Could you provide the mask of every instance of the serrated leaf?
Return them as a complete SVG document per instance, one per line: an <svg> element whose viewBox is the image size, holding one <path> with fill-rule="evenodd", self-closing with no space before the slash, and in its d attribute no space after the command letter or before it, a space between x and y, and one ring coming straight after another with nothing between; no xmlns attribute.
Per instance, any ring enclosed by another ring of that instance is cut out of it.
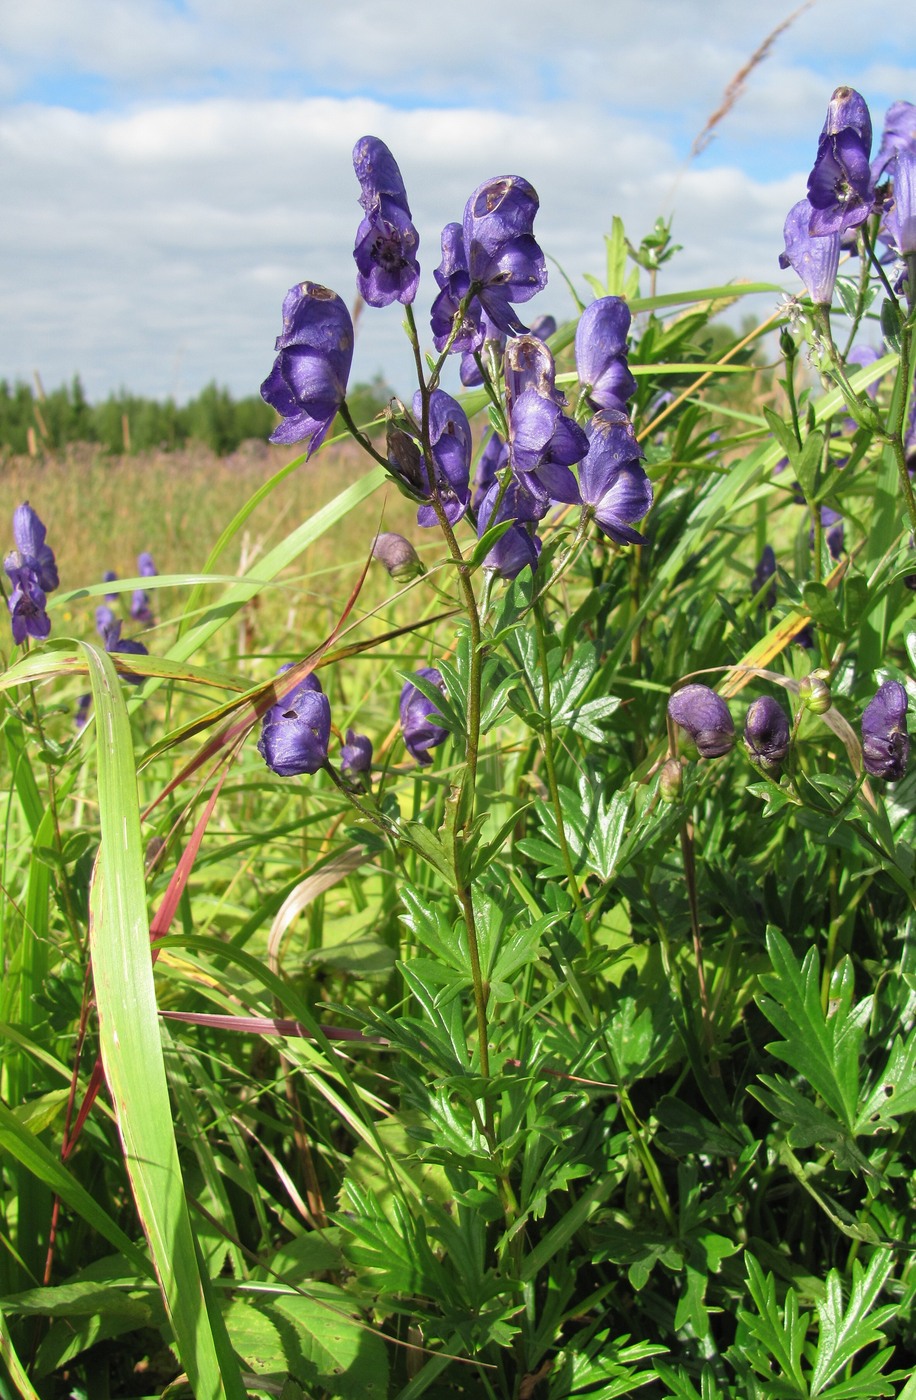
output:
<svg viewBox="0 0 916 1400"><path fill-rule="evenodd" d="M894 1265L894 1258L890 1251L876 1251L866 1272L857 1259L853 1263L853 1275L848 1304L844 1307L842 1282L838 1270L832 1269L826 1278L826 1295L823 1301L817 1303L819 1330L817 1353L810 1384L811 1397L819 1395L838 1372L851 1363L857 1353L865 1348L886 1340L881 1328L898 1311L894 1305L873 1312L874 1305Z"/></svg>

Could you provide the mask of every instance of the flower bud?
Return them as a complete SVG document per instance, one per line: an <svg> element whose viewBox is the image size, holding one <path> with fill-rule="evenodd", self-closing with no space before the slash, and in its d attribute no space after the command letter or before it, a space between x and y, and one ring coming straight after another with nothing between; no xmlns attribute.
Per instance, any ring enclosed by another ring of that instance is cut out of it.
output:
<svg viewBox="0 0 916 1400"><path fill-rule="evenodd" d="M370 772L373 754L373 745L367 736L358 734L351 728L347 729L346 743L342 746L340 764L342 772L354 775Z"/></svg>
<svg viewBox="0 0 916 1400"><path fill-rule="evenodd" d="M408 680L403 687L400 698L400 719L406 747L413 758L422 766L432 763L429 750L442 744L448 736L448 730L430 718L436 705ZM417 672L418 676L436 686L444 692L444 681L438 669L426 667Z"/></svg>
<svg viewBox="0 0 916 1400"><path fill-rule="evenodd" d="M875 696L863 712L861 724L862 732L863 762L866 771L873 776L895 782L904 776L907 764L909 751L909 738L906 726L908 699L904 686L897 681L888 681L880 686Z"/></svg>
<svg viewBox="0 0 916 1400"><path fill-rule="evenodd" d="M799 689L799 696L805 708L816 714L824 714L831 708L832 698L828 683L829 673L816 669L801 681Z"/></svg>
<svg viewBox="0 0 916 1400"><path fill-rule="evenodd" d="M721 697L708 687L700 684L690 684L675 692L669 699L667 708L670 718L691 736L701 758L711 758L721 756L729 752L735 743L734 725L726 703Z"/></svg>
<svg viewBox="0 0 916 1400"><path fill-rule="evenodd" d="M787 754L790 740L790 726L785 712L776 700L767 695L753 701L747 712L744 734L744 740L749 757L766 772L777 770Z"/></svg>
<svg viewBox="0 0 916 1400"><path fill-rule="evenodd" d="M281 776L313 774L323 767L327 759L331 719L329 703L316 677L311 673L265 713L257 749L271 770Z"/></svg>
<svg viewBox="0 0 916 1400"><path fill-rule="evenodd" d="M683 767L681 761L675 758L669 758L662 767L659 776L659 791L664 801L671 803L677 801L681 795L683 779Z"/></svg>
<svg viewBox="0 0 916 1400"><path fill-rule="evenodd" d="M373 556L384 566L391 577L396 580L407 580L425 573L424 567L414 547L405 537L393 532L382 532L376 538L373 548Z"/></svg>

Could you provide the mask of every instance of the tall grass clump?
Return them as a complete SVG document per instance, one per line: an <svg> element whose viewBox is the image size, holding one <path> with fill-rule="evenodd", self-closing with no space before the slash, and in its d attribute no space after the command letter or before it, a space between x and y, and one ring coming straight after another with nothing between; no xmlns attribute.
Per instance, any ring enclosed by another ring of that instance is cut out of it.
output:
<svg viewBox="0 0 916 1400"><path fill-rule="evenodd" d="M373 434L348 399L354 328L345 298L313 281L290 288L263 398L277 411L271 440L302 452L231 503L219 493L180 556L154 562L152 539L125 569L123 531L88 565L50 493L15 502L5 569L11 632L3 675L2 1009L0 1337L4 1395L558 1399L913 1396L916 1217L916 865L907 714L916 663L913 339L916 299L916 108L892 106L876 159L865 101L844 87L831 98L807 193L787 216L784 261L807 290L734 333L711 319L767 283L663 291L677 262L666 224L635 247L617 220L606 240L606 271L564 321L524 313L547 279L533 187L517 175L486 179L444 230L427 330L416 235L402 173L384 142L366 136L353 151L362 209L354 254L365 315L396 304L415 356L416 393L389 403ZM363 456L327 495L315 484L341 422ZM461 356L461 399L439 383L449 355ZM290 511L294 482L314 505Z"/></svg>

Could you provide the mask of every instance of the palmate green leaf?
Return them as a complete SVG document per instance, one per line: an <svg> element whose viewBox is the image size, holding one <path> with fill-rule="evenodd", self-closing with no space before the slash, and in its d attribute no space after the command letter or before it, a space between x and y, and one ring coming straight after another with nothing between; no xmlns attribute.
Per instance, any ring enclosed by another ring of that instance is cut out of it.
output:
<svg viewBox="0 0 916 1400"><path fill-rule="evenodd" d="M761 1011L784 1038L766 1047L802 1075L850 1133L856 1124L859 1080L859 1058L863 1036L871 1011L871 998L866 998L853 1008L853 977L851 961L846 957L836 968L831 984L831 1001L827 1016L821 1006L819 957L812 947L800 967L784 937L772 928L766 935L773 972L761 974L760 981L767 996L757 997Z"/></svg>
<svg viewBox="0 0 916 1400"><path fill-rule="evenodd" d="M897 1119L916 1110L916 1029L910 1033L905 1042L899 1037L895 1037L885 1068L876 1078L860 1105L856 1128L858 1133L874 1133L891 1130L897 1126Z"/></svg>
<svg viewBox="0 0 916 1400"><path fill-rule="evenodd" d="M866 1157L856 1145L854 1134L832 1113L817 1106L794 1086L779 1075L759 1075L759 1080L766 1088L750 1087L748 1092L770 1112L776 1120L789 1126L788 1141L793 1148L802 1148L816 1145L833 1153L839 1168L874 1176L874 1170Z"/></svg>
<svg viewBox="0 0 916 1400"><path fill-rule="evenodd" d="M626 1335L610 1341L606 1331L593 1338L587 1351L564 1350L559 1353L551 1370L548 1400L565 1400L571 1396L584 1395L590 1400L611 1400L620 1396L629 1396L656 1379L655 1367L640 1368L639 1363L667 1354L668 1347L644 1342L631 1343Z"/></svg>
<svg viewBox="0 0 916 1400"><path fill-rule="evenodd" d="M136 775L130 727L122 689L109 656L95 645L83 643L98 720L98 780L101 844L91 896L90 953L99 1021L101 1055L115 1110L134 1197L147 1238L180 1357L197 1396L243 1400L245 1392L208 1279L201 1268L184 1193L162 1052L151 960Z"/></svg>
<svg viewBox="0 0 916 1400"><path fill-rule="evenodd" d="M775 1278L772 1274L764 1275L758 1261L748 1251L746 1258L748 1288L756 1310L739 1309L738 1316L741 1325L733 1348L767 1384L769 1395L787 1400L808 1400L809 1390L803 1367L803 1347L811 1321L810 1314L800 1313L797 1294L791 1289L787 1291L784 1309L778 1306Z"/></svg>
<svg viewBox="0 0 916 1400"><path fill-rule="evenodd" d="M893 1304L875 1310L875 1303L894 1266L892 1251L877 1250L866 1271L857 1259L853 1263L852 1281L848 1302L844 1307L842 1279L838 1270L832 1269L826 1278L826 1297L816 1305L819 1323L817 1354L810 1382L811 1397L819 1396L838 1373L852 1362L857 1353L865 1348L886 1340L882 1328L897 1313L897 1306ZM891 1349L884 1352L884 1365L891 1358Z"/></svg>

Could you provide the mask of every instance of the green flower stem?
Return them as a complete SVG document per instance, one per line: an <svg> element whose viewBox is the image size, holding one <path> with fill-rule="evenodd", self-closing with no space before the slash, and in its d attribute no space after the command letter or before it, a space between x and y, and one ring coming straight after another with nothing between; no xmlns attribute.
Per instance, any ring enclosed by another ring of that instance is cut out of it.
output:
<svg viewBox="0 0 916 1400"><path fill-rule="evenodd" d="M552 723L549 667L548 663L542 598L538 595L533 606L543 690L542 704L543 738L543 749L548 779L548 786L554 811L561 854L566 871L571 896L576 909L582 910L582 903L577 878L566 835L563 813L556 773L554 741ZM586 950L590 952L591 932L587 923L585 927Z"/></svg>

